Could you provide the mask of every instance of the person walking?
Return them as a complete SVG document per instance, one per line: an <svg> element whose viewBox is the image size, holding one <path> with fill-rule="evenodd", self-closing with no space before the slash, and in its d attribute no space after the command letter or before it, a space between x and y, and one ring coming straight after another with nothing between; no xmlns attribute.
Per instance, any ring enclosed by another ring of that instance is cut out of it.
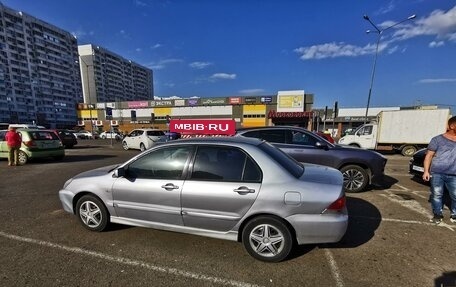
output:
<svg viewBox="0 0 456 287"><path fill-rule="evenodd" d="M19 133L17 133L16 128L12 127L10 127L8 131L5 135L5 138L7 142L8 150L8 165L11 166L19 165L19 150L21 146L22 141L21 137Z"/></svg>
<svg viewBox="0 0 456 287"><path fill-rule="evenodd" d="M431 221L437 224L441 223L443 219L443 196L445 188L448 190L451 200L451 212L450 221L456 224L456 116L452 116L448 121L448 129L445 133L432 138L427 148L427 152L424 161L424 172L422 177L424 181L430 181L431 199L432 210L434 215Z"/></svg>

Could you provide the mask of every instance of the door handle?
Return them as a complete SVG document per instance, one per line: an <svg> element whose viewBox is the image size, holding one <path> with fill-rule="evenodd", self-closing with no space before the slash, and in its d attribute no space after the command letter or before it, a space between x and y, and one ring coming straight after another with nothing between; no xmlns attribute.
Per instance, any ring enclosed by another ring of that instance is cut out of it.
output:
<svg viewBox="0 0 456 287"><path fill-rule="evenodd" d="M179 186L177 186L171 183L167 183L169 184L163 185L160 187L167 190L179 189Z"/></svg>
<svg viewBox="0 0 456 287"><path fill-rule="evenodd" d="M242 186L238 188L233 190L235 192L240 193L238 194L254 193L255 191L255 189L249 189L248 187Z"/></svg>

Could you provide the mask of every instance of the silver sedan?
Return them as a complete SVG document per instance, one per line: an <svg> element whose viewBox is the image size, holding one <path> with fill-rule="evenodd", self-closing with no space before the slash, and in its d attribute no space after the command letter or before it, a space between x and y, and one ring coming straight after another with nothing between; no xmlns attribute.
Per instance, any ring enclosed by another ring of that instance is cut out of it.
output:
<svg viewBox="0 0 456 287"><path fill-rule="evenodd" d="M82 173L68 180L60 191L59 196L65 211L76 215L84 227L93 231L103 231L110 222L192 234L242 242L248 253L257 259L269 262L277 262L286 258L295 244L331 243L339 241L346 232L348 221L342 175L337 169L316 165L302 165L268 143L257 139L237 137L221 138L204 138L173 141L157 145L122 164L100 168Z"/></svg>

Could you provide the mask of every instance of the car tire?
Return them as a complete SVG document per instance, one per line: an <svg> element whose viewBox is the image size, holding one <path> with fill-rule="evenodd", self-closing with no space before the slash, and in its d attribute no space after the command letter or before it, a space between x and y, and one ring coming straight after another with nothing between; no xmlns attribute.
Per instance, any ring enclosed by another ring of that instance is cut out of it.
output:
<svg viewBox="0 0 456 287"><path fill-rule="evenodd" d="M357 165L348 165L341 168L340 171L343 175L343 181L344 191L348 193L355 193L363 191L368 184L369 180L368 174L365 169Z"/></svg>
<svg viewBox="0 0 456 287"><path fill-rule="evenodd" d="M242 233L242 242L247 252L256 259L267 262L278 262L283 260L288 256L292 249L293 243L292 233L284 222L277 218L270 216L259 216L249 221L245 226Z"/></svg>
<svg viewBox="0 0 456 287"><path fill-rule="evenodd" d="M141 153L142 152L146 150L146 149L145 145L143 144L145 143L141 143L140 146Z"/></svg>
<svg viewBox="0 0 456 287"><path fill-rule="evenodd" d="M18 153L18 161L19 165L23 165L27 163L28 161L28 157L26 153L20 150Z"/></svg>
<svg viewBox="0 0 456 287"><path fill-rule="evenodd" d="M106 136L101 136L101 139L106 139Z"/></svg>
<svg viewBox="0 0 456 287"><path fill-rule="evenodd" d="M107 210L104 204L96 197L92 195L85 195L78 200L76 206L76 214L81 224L87 229L93 231L102 231L108 226L109 222L109 215Z"/></svg>
<svg viewBox="0 0 456 287"><path fill-rule="evenodd" d="M125 142L127 141L123 141L122 144L122 146L124 150L128 150L129 148L127 143Z"/></svg>
<svg viewBox="0 0 456 287"><path fill-rule="evenodd" d="M417 150L417 148L415 146L411 145L408 145L404 146L401 150L401 154L404 156L409 156L409 157L413 156L413 155Z"/></svg>

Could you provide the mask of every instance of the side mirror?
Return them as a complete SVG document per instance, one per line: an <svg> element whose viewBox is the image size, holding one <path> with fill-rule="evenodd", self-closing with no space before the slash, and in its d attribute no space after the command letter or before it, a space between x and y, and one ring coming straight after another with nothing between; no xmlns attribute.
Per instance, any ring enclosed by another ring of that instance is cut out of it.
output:
<svg viewBox="0 0 456 287"><path fill-rule="evenodd" d="M116 169L113 174L113 177L117 178L124 177L125 177L125 175L126 173L124 168L123 167L119 167L121 168Z"/></svg>
<svg viewBox="0 0 456 287"><path fill-rule="evenodd" d="M327 150L328 149L328 145L326 143L319 141L317 142L316 142L315 146L318 148Z"/></svg>

